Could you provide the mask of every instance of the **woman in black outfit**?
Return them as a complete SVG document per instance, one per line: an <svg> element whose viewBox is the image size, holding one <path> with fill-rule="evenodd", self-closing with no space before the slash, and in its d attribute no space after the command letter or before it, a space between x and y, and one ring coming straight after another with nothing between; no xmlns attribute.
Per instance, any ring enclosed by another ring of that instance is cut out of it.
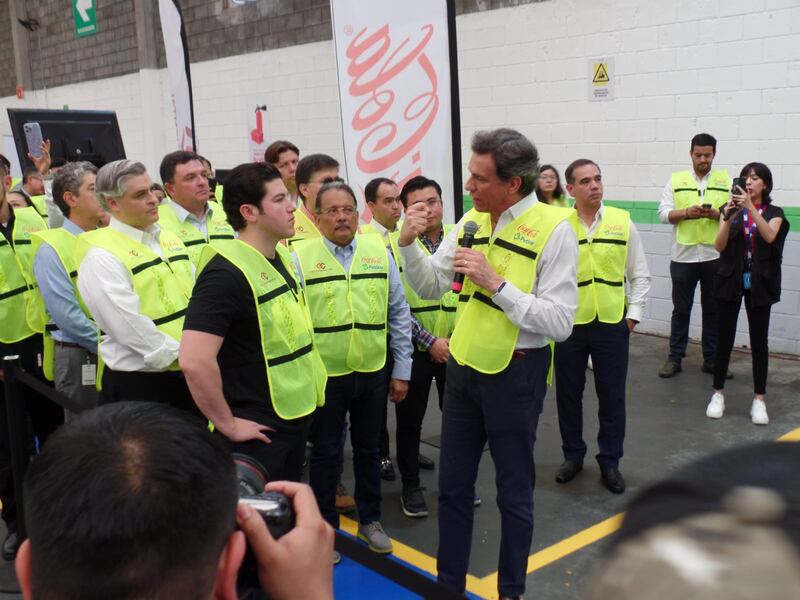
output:
<svg viewBox="0 0 800 600"><path fill-rule="evenodd" d="M789 226L782 209L772 204L770 195L773 185L772 175L768 167L761 163L753 162L743 168L739 176L746 179L746 190L738 187L720 215L720 227L714 244L720 254L715 277L715 294L718 304L718 339L714 367L714 392L705 414L710 418L721 418L725 409L723 389L735 336L738 316L743 296L749 325L755 397L750 412L753 424L766 425L769 421L764 400L768 366L768 333L771 305L780 301L782 250Z"/></svg>

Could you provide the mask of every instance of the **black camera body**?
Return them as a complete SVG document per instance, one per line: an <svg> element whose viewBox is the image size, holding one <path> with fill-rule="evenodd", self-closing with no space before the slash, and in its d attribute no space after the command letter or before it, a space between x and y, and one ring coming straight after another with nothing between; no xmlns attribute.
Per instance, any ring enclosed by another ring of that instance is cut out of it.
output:
<svg viewBox="0 0 800 600"><path fill-rule="evenodd" d="M264 487L268 480L267 470L254 458L241 454L235 453L233 455L239 487L239 501L249 505L260 514L273 538L277 539L290 531L295 526L295 517L291 501L284 494L277 492L265 492ZM258 598L266 598L261 591L257 571L257 564L251 548L248 546L238 576L237 586L241 597Z"/></svg>
<svg viewBox="0 0 800 600"><path fill-rule="evenodd" d="M290 531L294 526L294 515L292 506L289 500L284 494L277 492L262 492L256 496L240 497L240 501L249 505L260 514L268 528L273 538L277 539Z"/></svg>

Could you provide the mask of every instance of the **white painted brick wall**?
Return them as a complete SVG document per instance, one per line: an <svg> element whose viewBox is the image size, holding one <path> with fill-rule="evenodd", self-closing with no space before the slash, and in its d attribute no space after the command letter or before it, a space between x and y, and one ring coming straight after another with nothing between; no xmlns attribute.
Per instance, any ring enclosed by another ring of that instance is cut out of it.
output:
<svg viewBox="0 0 800 600"><path fill-rule="evenodd" d="M468 158L470 137L476 129L503 126L517 127L536 142L544 160L563 168L574 158L587 155L603 165L608 199L656 202L672 171L688 168L688 143L693 134L706 130L720 139L716 164L735 172L749 160L769 163L775 177L775 196L782 207L800 205L800 0L553 0L511 8L470 14L458 17L463 153ZM217 167L231 167L247 159L248 116L255 102L268 105L267 134L270 139L290 138L305 152L324 152L343 159L333 43L322 42L193 64L195 111L201 150ZM118 114L128 156L142 159L155 174L162 155L176 146L166 72L144 71L138 74L27 93L25 101L0 98L0 109L25 106L114 109ZM773 310L771 349L800 354L800 234L792 233L785 252L784 298ZM642 329L667 333L671 309L668 263L669 226L643 224L639 225L655 282ZM616 98L609 102L588 102L587 62L602 56L614 57ZM746 319L741 315L737 343L745 343ZM0 134L9 134L9 125L3 118ZM692 323L699 324L699 307Z"/></svg>

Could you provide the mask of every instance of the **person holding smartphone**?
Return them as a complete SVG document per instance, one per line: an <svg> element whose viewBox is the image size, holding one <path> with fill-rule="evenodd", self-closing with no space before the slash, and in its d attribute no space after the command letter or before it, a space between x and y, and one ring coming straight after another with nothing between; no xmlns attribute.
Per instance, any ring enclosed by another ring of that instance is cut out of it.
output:
<svg viewBox="0 0 800 600"><path fill-rule="evenodd" d="M782 209L772 204L773 181L771 172L765 164L752 161L743 168L739 178L735 179L731 197L721 212L719 229L714 246L720 253L715 275L715 295L718 305L718 340L714 364L714 391L705 414L710 418L718 419L723 416L725 405L723 389L736 331L736 326L742 300L744 299L749 325L755 395L750 412L752 422L757 425L765 425L769 423L765 400L768 365L768 333L771 305L780 301L782 252L789 225Z"/></svg>
<svg viewBox="0 0 800 600"><path fill-rule="evenodd" d="M727 170L711 168L716 155L717 139L706 133L699 133L692 138L690 146L692 169L673 173L663 192L658 211L660 223L673 225L669 270L672 286L672 309L668 357L658 373L659 377L670 378L682 372L682 361L686 354L691 314L696 288L700 284L702 315L702 331L701 335L703 360L701 370L706 373L713 373L713 363L716 347L717 312L713 294L713 280L718 253L713 246L718 227L719 211L729 197L730 179Z"/></svg>

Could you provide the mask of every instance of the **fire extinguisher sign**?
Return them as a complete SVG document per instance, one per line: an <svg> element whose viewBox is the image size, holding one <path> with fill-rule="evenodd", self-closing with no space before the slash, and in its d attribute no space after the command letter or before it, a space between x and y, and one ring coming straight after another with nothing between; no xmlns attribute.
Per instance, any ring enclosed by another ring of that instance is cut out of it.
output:
<svg viewBox="0 0 800 600"><path fill-rule="evenodd" d="M248 116L248 142L249 152L252 162L264 162L264 153L269 144L267 132L267 108L266 104L254 99L249 103Z"/></svg>

